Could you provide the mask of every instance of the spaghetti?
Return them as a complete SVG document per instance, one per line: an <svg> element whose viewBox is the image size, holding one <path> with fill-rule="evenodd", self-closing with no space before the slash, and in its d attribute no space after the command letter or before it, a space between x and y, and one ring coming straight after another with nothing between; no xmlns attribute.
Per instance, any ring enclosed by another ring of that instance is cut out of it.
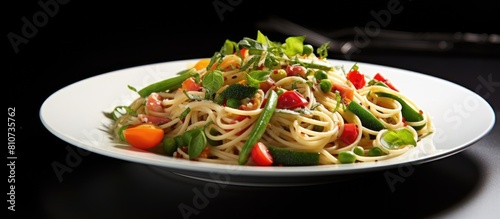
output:
<svg viewBox="0 0 500 219"><path fill-rule="evenodd" d="M301 165L322 165L378 161L402 155L417 146L417 142L434 131L430 116L380 74L371 77L364 74L356 63L347 70L342 66L334 66L327 60L328 42L312 51L311 46L304 43L305 36L293 36L286 39L285 43L273 42L259 31L256 39L244 38L238 42L227 40L219 51L211 58L202 60L173 77L138 90L140 96L128 106L118 106L111 114L114 120L113 133L121 142L167 156L204 162L227 164L296 166ZM276 92L277 96L276 106L267 106L271 92ZM242 162L241 155L251 149L251 158ZM161 131L158 137L151 137L152 129ZM271 115L269 121L262 121L263 113ZM265 145L258 154L256 144ZM264 127L261 134L253 133ZM146 123L150 126L138 128ZM263 163L263 158L271 161Z"/></svg>

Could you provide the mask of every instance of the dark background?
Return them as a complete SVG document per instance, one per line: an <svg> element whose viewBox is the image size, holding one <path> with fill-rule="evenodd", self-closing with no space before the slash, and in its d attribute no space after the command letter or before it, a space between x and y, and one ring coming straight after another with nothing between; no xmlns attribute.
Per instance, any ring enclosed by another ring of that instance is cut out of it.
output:
<svg viewBox="0 0 500 219"><path fill-rule="evenodd" d="M302 2L232 1L219 0L201 2L189 1L154 3L147 1L117 1L109 2L70 1L57 3L58 7L50 6L53 13L32 37L26 37L27 43L19 45L17 54L8 38L9 32L22 36L25 16L29 21L43 9L36 1L7 1L2 6L4 63L8 68L4 70L7 107L16 107L16 212L7 211L10 218L32 215L38 218L180 218L177 204L191 202L193 188L203 188L199 182L173 178L166 182L152 174L144 166L93 154L84 157L80 165L60 183L50 165L54 162L64 162L70 148L76 148L58 139L43 127L38 115L41 104L52 93L70 84L89 77L128 67L175 60L209 57L220 48L226 39L237 41L244 37L255 37L259 28L256 23L264 21L271 15L283 17L313 29L324 32L347 28L362 27L374 19L370 12L388 9L388 1L308 1ZM447 159L420 166L398 193L388 191L385 180L380 173L349 182L297 189L281 188L250 188L244 187L228 188L196 217L246 218L271 215L286 217L301 213L314 215L332 214L328 217L349 212L353 215L388 215L407 217L429 217L457 207L481 188L487 178L480 175L492 169L481 169L488 164L480 162L485 151L462 152ZM443 78L474 90L479 76L486 78L493 73L498 73L500 56L498 47L482 44L446 52L404 51L365 49L349 59L413 70ZM492 34L500 34L498 8L486 1L450 1L445 2L410 0L401 0L402 12L393 16L385 29L418 32L466 32ZM282 42L287 36L271 31L263 32L273 40ZM487 142L479 145L491 149L499 142L490 134ZM500 102L496 93L487 99L497 112ZM437 170L457 166L461 171L443 174ZM497 209L487 208L482 216L498 214ZM217 3L229 10L218 12L213 3ZM345 59L342 54L330 53L330 58ZM458 77L457 74L471 74L467 77ZM498 198L483 201L500 202ZM493 81L500 81L494 74Z"/></svg>

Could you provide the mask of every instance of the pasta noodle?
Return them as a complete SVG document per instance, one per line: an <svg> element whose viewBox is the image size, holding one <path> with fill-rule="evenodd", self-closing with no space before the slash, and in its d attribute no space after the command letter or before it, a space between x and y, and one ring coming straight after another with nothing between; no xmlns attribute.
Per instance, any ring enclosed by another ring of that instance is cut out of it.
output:
<svg viewBox="0 0 500 219"><path fill-rule="evenodd" d="M310 45L305 45L303 36L289 37L284 44L271 41L259 31L257 39L245 38L238 42L227 40L220 50L211 59L201 60L176 76L162 81L163 85L149 86L139 91L140 96L129 105L116 107L112 114L114 120L113 133L119 141L157 153L182 159L224 164L243 164L239 160L247 146L249 139L258 136L258 141L270 149L275 148L293 151L288 156L317 155L312 163L296 163L276 162L279 151L263 150L269 153L273 161L264 165L323 165L378 161L402 155L418 145L420 139L434 132L431 119L427 113L380 74L373 76L364 74L361 66L335 66L327 59L328 43L316 49L316 53L310 50ZM262 135L254 134L263 122L261 116L265 112L272 91L278 94L276 105ZM244 165L263 165L252 151L250 160ZM162 136L156 138L146 135L154 132L148 129L161 129ZM142 124L150 124L147 128L134 132L129 130Z"/></svg>

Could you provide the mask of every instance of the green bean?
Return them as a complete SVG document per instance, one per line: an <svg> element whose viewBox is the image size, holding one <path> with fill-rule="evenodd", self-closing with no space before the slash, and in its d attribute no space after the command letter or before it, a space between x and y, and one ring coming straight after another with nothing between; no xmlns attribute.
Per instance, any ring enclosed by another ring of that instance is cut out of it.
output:
<svg viewBox="0 0 500 219"><path fill-rule="evenodd" d="M270 90L269 97L268 95L267 101L258 119L257 119L253 128L239 155L238 164L242 165L246 164L249 158L250 153L254 145L258 142L265 131L274 112L276 108L278 97L277 93L273 90Z"/></svg>
<svg viewBox="0 0 500 219"><path fill-rule="evenodd" d="M355 101L351 101L346 108L358 116L361 121L362 125L369 129L376 131L379 131L385 128L385 126L370 112L366 109L361 106L360 104Z"/></svg>
<svg viewBox="0 0 500 219"><path fill-rule="evenodd" d="M379 86L380 86L384 87L389 88L387 85L382 82L378 81L377 83L376 81L374 85Z"/></svg>
<svg viewBox="0 0 500 219"><path fill-rule="evenodd" d="M333 65L330 64L332 63L327 62L317 61L313 61L305 59L298 58L298 59L291 60L291 64L299 64L307 68L321 69L322 70L329 71L333 69Z"/></svg>
<svg viewBox="0 0 500 219"><path fill-rule="evenodd" d="M166 79L149 85L138 91L138 94L142 97L146 97L152 93L157 92L169 90L173 90L181 87L183 82L187 79L194 76L197 72L195 68L190 68L179 72L177 76Z"/></svg>
<svg viewBox="0 0 500 219"><path fill-rule="evenodd" d="M414 109L405 101L400 97L395 95L381 92L377 92L376 94L382 97L386 97L391 98L397 101L401 104L402 108L401 112L403 117L405 121L414 122L418 122L423 120L424 119L422 114ZM421 125L419 126L414 126L415 130L420 130L425 125Z"/></svg>

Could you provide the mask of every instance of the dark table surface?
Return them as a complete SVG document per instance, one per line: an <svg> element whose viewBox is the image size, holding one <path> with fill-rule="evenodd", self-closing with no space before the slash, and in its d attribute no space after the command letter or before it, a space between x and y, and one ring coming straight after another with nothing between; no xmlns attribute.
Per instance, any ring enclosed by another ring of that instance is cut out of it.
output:
<svg viewBox="0 0 500 219"><path fill-rule="evenodd" d="M464 151L446 158L419 165L400 182L390 187L383 172L390 171L397 173L398 168L361 175L350 180L310 186L284 187L261 187L225 186L205 200L198 195L206 188L207 183L167 173L159 173L147 165L116 159L93 153L87 153L76 158L69 155L78 148L57 138L42 125L38 114L41 105L48 96L67 85L89 77L124 68L153 63L210 56L219 49L225 39L237 40L246 36L253 37L256 33L255 21L268 15L249 2L220 0L202 4L199 8L186 3L173 7L143 4L110 4L52 1L50 6L34 2L11 4L4 40L8 68L6 82L8 93L7 108L16 108L15 172L7 165L7 176L16 179L3 190L11 194L10 185L14 185L15 212L8 209L11 204L7 201L6 210L9 218L97 218L261 218L275 217L284 218L305 215L309 218L324 216L334 218L340 215L363 216L380 216L393 218L500 218L500 134L498 118L491 131ZM489 102L498 117L500 109L500 58L498 50L477 45L464 50L439 53L408 51L364 50L349 59L406 69L449 80L475 92ZM461 18L460 13L451 11L442 21L431 18L447 5L433 5L436 9L430 9L418 2L403 1L406 12L394 17L388 28L407 30L494 32L494 28L479 30L475 22L494 23L493 17L480 12L491 13L493 9L475 7L462 6L460 10L468 9L477 19ZM356 19L343 20L346 27L361 26L373 20L369 11L379 11L385 8L388 1L358 6ZM54 170L54 163L66 164L73 163L60 181ZM313 18L295 19L308 22L312 28L325 23L310 22L315 19L322 20L323 16ZM331 10L333 15L352 18L352 12ZM35 29L29 30L25 20L38 18ZM284 35L268 32L273 39L282 40ZM332 59L346 59L342 54L330 54ZM344 3L340 7L356 8L354 3ZM174 16L172 11L179 11L183 16ZM15 42L11 41L13 34L19 36Z"/></svg>

